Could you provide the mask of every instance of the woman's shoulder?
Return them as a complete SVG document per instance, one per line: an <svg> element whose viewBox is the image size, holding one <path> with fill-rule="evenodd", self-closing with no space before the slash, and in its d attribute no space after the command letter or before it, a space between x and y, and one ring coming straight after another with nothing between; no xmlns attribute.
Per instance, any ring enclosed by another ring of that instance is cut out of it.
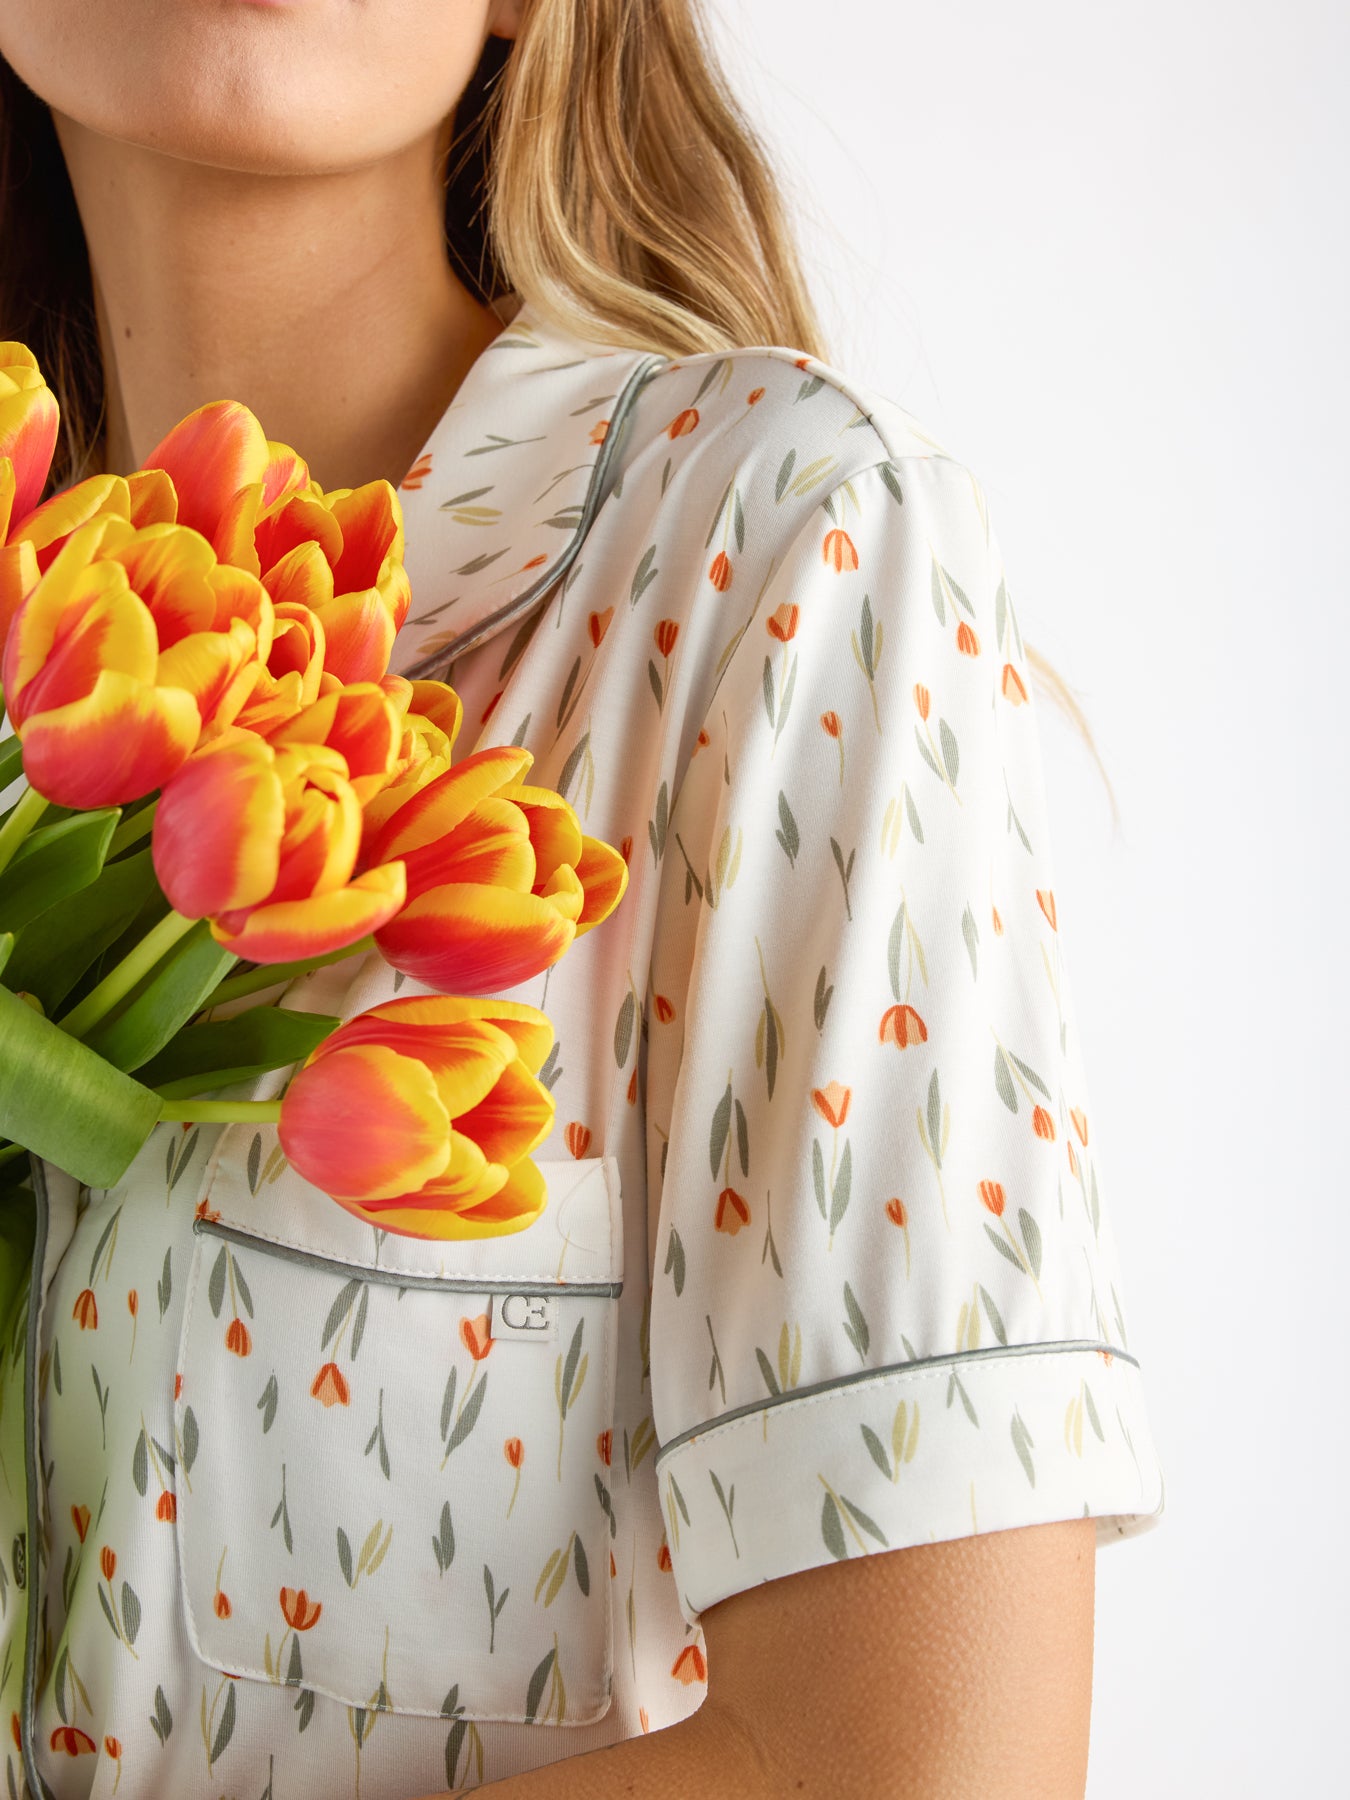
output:
<svg viewBox="0 0 1350 1800"><path fill-rule="evenodd" d="M715 586L761 584L790 559L829 564L837 574L862 570L879 603L928 568L927 551L942 565L986 563L992 553L987 497L976 475L900 402L840 367L788 346L753 346L658 362L646 372L619 419L609 490L629 537L641 537L650 550L647 565L711 575Z"/></svg>
<svg viewBox="0 0 1350 1800"><path fill-rule="evenodd" d="M814 489L830 481L837 485L882 464L932 462L935 475L971 474L917 415L856 373L790 346L762 345L711 352L662 362L653 369L634 404L629 455L678 450L681 460L724 465L728 473L750 461L771 463L778 494L807 482Z"/></svg>

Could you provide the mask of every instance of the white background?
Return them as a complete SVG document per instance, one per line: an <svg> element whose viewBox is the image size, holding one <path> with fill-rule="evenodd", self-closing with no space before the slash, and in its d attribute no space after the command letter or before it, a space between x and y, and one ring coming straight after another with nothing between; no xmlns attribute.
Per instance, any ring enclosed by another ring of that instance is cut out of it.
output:
<svg viewBox="0 0 1350 1800"><path fill-rule="evenodd" d="M1188 1800L1345 1792L1346 1586L1346 1147L1346 868L1350 442L1350 9L1331 0L946 1L922 7L888 0L708 0L729 67L800 197L807 249L837 365L907 406L984 484L1025 636L1049 656L1077 692L1119 803L1119 823L1089 753L1052 704L1040 704L1058 908L1093 1108L1091 1125L1123 1263L1132 1348L1141 1356L1168 1501L1160 1526L1100 1552L1090 1800Z"/></svg>

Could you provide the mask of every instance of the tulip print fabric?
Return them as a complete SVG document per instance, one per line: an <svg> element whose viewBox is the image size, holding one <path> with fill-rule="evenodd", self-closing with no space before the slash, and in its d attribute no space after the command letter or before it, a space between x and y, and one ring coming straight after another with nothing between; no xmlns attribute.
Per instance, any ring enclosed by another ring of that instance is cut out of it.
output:
<svg viewBox="0 0 1350 1800"><path fill-rule="evenodd" d="M668 361L568 338L525 308L478 361L403 485L413 606L394 650L397 670L449 679L466 707L460 752L515 744L629 864L629 889L610 920L509 998L545 1008L557 1039L539 1074L556 1099L541 1217L511 1237L429 1245L376 1232L297 1177L270 1128L162 1126L116 1190L88 1192L45 1168L32 1276L0 1338L0 1688L9 1792L69 1800L207 1792L285 1800L393 1800L476 1787L676 1721L700 1705L710 1674L698 1615L719 1598L811 1566L994 1529L1092 1515L1103 1543L1148 1527L1164 1505L1076 1029L1022 623L978 481L900 408L786 347ZM287 1004L341 1016L420 989L373 956L348 958L293 986Z"/></svg>

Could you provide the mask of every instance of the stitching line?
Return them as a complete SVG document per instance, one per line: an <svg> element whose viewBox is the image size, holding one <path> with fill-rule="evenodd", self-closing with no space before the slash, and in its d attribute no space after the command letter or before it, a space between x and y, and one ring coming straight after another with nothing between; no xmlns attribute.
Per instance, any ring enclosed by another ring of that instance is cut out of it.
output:
<svg viewBox="0 0 1350 1800"><path fill-rule="evenodd" d="M598 495L616 451L618 437L638 392L667 359L653 356L638 363L619 393L612 421L594 465L575 532L557 558L529 587L470 629L401 671L407 679L425 678L438 668L448 669L451 662L518 616L527 612L537 599L541 598L571 566L581 548L598 509Z"/></svg>
<svg viewBox="0 0 1350 1800"><path fill-rule="evenodd" d="M702 1425L685 1430L669 1440L659 1451L656 1460L657 1469L674 1453L696 1439L709 1438L785 1405L803 1406L820 1403L834 1393L873 1381L879 1384L912 1378L916 1374L976 1361L999 1361L1016 1357L1046 1357L1094 1351L1104 1352L1139 1369L1138 1359L1108 1343L1089 1340L1068 1340L1057 1343L1018 1345L935 1356L830 1378L795 1391L739 1406Z"/></svg>

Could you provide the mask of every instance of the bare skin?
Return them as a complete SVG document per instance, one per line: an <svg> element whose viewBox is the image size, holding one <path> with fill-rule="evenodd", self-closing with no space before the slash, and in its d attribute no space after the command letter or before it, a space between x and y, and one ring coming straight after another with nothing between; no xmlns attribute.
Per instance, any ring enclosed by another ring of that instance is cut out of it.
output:
<svg viewBox="0 0 1350 1800"><path fill-rule="evenodd" d="M0 51L53 109L90 246L109 395L104 467L131 470L179 417L208 400L237 397L255 410L270 435L299 447L325 487L403 477L470 366L503 322L470 295L445 263L437 166L450 114L490 29L509 37L519 25L516 0L387 0L372 9L308 0L266 9L226 0L2 0ZM706 1702L682 1724L491 1786L499 1800L846 1797L850 1800L1082 1800L1086 1774L1093 1654L1094 1523L1078 1519L882 1553L789 1576L728 1598L703 1614L710 1680Z"/></svg>
<svg viewBox="0 0 1350 1800"><path fill-rule="evenodd" d="M802 1572L732 1596L703 1613L710 1687L701 1709L671 1728L503 1781L481 1790L497 1800L787 1800L1082 1800L1086 1782L1091 1704L1096 1531L1092 1519L1075 1519L886 1552Z"/></svg>

